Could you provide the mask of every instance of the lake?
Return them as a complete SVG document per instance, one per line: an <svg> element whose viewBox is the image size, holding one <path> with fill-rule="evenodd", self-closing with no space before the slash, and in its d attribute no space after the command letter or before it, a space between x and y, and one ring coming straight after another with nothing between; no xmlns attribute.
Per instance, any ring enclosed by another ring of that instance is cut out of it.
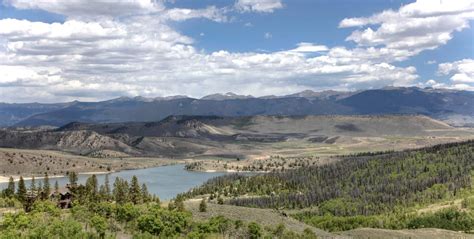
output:
<svg viewBox="0 0 474 239"><path fill-rule="evenodd" d="M113 183L116 177L119 177L130 181L133 175L137 175L140 185L144 182L147 186L150 193L155 194L162 200L168 200L174 198L178 193L185 192L192 188L200 185L210 179L217 176L226 174L222 172L211 172L213 173L204 172L186 171L183 164L176 164L178 165L163 166L145 169L129 170L111 173L109 175L110 186L113 187ZM62 177L60 178L50 178L50 184L53 191L55 182L57 181L60 187L64 187L70 180L66 177ZM86 179L92 175L78 175L79 183L85 184ZM97 175L99 185L103 183L105 178L105 174ZM5 189L8 183L0 183L0 189ZM36 179L36 185L43 180L41 179ZM29 186L30 180L25 180L27 186Z"/></svg>

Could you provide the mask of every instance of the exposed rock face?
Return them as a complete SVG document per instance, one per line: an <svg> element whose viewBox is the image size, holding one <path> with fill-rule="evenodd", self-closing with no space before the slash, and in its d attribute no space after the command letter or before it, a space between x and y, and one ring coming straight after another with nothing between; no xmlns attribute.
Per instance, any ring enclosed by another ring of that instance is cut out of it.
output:
<svg viewBox="0 0 474 239"><path fill-rule="evenodd" d="M54 131L24 132L16 131L2 130L0 133L0 147L6 147L32 149L51 149L74 152L74 153L83 154L96 150L105 149L116 150L122 152L128 153L128 152L132 153L136 150L126 144L118 140L97 133L93 131L80 130L78 131L66 131L62 132Z"/></svg>

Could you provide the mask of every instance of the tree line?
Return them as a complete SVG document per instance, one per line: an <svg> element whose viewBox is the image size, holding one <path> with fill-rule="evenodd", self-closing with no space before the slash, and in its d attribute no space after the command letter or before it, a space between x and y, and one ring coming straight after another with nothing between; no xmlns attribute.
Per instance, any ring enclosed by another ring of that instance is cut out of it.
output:
<svg viewBox="0 0 474 239"><path fill-rule="evenodd" d="M105 174L105 179L104 184L99 185L96 175L90 176L86 181L85 185L78 184L78 177L76 172L68 172L69 181L67 189L71 195L72 203L84 204L94 202L109 202L113 201L119 204L124 204L129 202L135 204L145 203L153 201L159 202L159 198L149 193L146 184L140 185L136 176L132 176L130 183L122 178L116 177L112 188L110 185L109 176ZM10 178L6 189L2 190L0 196L3 198L18 200L23 206L25 211L29 211L34 202L40 200L57 200L57 194L60 188L56 180L53 190L51 189L48 174L45 174L42 181L37 184L35 177L32 177L29 188L26 186L24 178L21 175L17 184L16 184L13 177Z"/></svg>

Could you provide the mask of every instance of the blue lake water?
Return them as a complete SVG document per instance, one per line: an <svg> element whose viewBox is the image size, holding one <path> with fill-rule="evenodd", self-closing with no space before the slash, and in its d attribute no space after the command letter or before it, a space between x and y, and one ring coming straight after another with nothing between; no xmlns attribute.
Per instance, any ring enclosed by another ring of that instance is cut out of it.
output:
<svg viewBox="0 0 474 239"><path fill-rule="evenodd" d="M217 176L223 175L226 173L218 172L211 173L205 172L200 172L188 171L184 169L184 165L180 164L176 165L164 166L159 167L143 169L121 171L109 174L109 179L111 188L116 177L119 177L130 181L133 175L137 175L140 185L144 182L147 186L150 193L159 196L160 199L165 200L171 199L181 192L185 192L192 188L200 185L210 179ZM60 187L64 187L69 181L67 177L63 177L61 178L50 178L50 182L52 189L54 186L56 180ZM78 175L79 183L84 184L87 178L92 175ZM96 175L100 184L104 183L105 175ZM0 190L6 187L8 183L0 183ZM36 179L36 185L43 180L41 179ZM29 184L30 180L25 180L27 187Z"/></svg>

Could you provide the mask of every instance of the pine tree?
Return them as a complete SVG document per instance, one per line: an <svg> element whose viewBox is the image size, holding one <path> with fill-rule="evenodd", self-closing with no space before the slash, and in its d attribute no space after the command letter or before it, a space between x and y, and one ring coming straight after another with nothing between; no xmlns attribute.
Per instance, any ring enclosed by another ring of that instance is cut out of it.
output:
<svg viewBox="0 0 474 239"><path fill-rule="evenodd" d="M113 195L114 199L117 204L122 204L126 202L127 202L127 198L128 184L123 180L117 177L114 182Z"/></svg>
<svg viewBox="0 0 474 239"><path fill-rule="evenodd" d="M34 176L33 175L30 186L30 190L32 193L36 193L37 190L36 185L36 181Z"/></svg>
<svg viewBox="0 0 474 239"><path fill-rule="evenodd" d="M19 201L23 203L26 202L27 191L24 180L22 176L21 175L19 181L18 186L17 197Z"/></svg>
<svg viewBox="0 0 474 239"><path fill-rule="evenodd" d="M15 183L13 177L10 176L6 192L6 196L9 197L10 197L14 196L15 192Z"/></svg>
<svg viewBox="0 0 474 239"><path fill-rule="evenodd" d="M109 179L109 175L107 173L105 176L104 186L106 198L108 201L111 195L111 192Z"/></svg>
<svg viewBox="0 0 474 239"><path fill-rule="evenodd" d="M37 194L38 196L42 196L43 186L42 181L39 181L38 183L37 190Z"/></svg>
<svg viewBox="0 0 474 239"><path fill-rule="evenodd" d="M207 203L205 198L203 198L199 206L199 211L202 212L206 212L207 210Z"/></svg>
<svg viewBox="0 0 474 239"><path fill-rule="evenodd" d="M142 184L141 191L141 193L142 201L146 203L146 202L150 202L152 198L151 197L151 196L148 191L146 184Z"/></svg>
<svg viewBox="0 0 474 239"><path fill-rule="evenodd" d="M141 190L138 181L137 177L134 175L131 180L131 183L129 191L129 195L131 202L135 204L139 204L141 201Z"/></svg>
<svg viewBox="0 0 474 239"><path fill-rule="evenodd" d="M174 206L177 211L181 211L181 212L185 211L185 209L183 199L182 197L177 197L174 203Z"/></svg>
<svg viewBox="0 0 474 239"><path fill-rule="evenodd" d="M42 195L43 195L42 199L47 199L49 196L51 192L50 184L49 182L49 178L47 173L45 173L45 176L43 182L44 180L43 185L43 190Z"/></svg>
<svg viewBox="0 0 474 239"><path fill-rule="evenodd" d="M59 193L59 187L58 182L56 179L54 187L55 191L55 193Z"/></svg>
<svg viewBox="0 0 474 239"><path fill-rule="evenodd" d="M105 200L105 201L109 200L107 198L105 187L104 185L100 185L99 190L99 198L101 201Z"/></svg>
<svg viewBox="0 0 474 239"><path fill-rule="evenodd" d="M77 176L76 172L70 172L69 175L69 183L71 186L75 186L76 185L78 180L78 176Z"/></svg>
<svg viewBox="0 0 474 239"><path fill-rule="evenodd" d="M97 178L95 174L92 175L92 176L87 179L85 187L86 187L86 195L89 199L91 201L95 201L97 200L98 188L98 182Z"/></svg>

